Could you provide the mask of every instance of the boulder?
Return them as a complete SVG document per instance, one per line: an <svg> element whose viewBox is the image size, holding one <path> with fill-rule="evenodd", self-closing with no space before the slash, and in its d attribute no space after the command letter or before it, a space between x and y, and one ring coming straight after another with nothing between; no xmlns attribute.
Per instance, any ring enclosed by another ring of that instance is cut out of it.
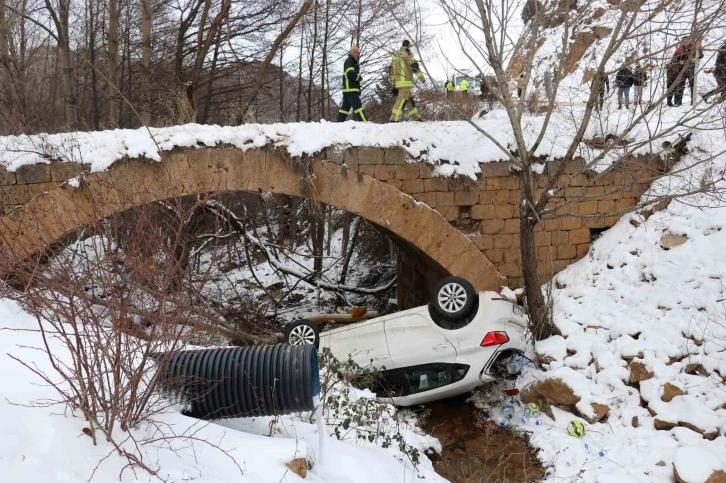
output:
<svg viewBox="0 0 726 483"><path fill-rule="evenodd" d="M304 458L296 458L287 464L288 468L293 472L302 478L306 478L308 469L307 460Z"/></svg>
<svg viewBox="0 0 726 483"><path fill-rule="evenodd" d="M594 417L590 417L582 414L580 415L591 424L593 424L605 418L609 412L609 406L603 404L595 403L590 403L594 413Z"/></svg>
<svg viewBox="0 0 726 483"><path fill-rule="evenodd" d="M661 420L656 417L654 420L654 425L657 430L665 430L667 431L672 429L676 427L678 425L675 423Z"/></svg>
<svg viewBox="0 0 726 483"><path fill-rule="evenodd" d="M629 364L630 374L629 383L633 384L650 379L654 377L654 373L647 369L646 365L642 362L638 361L634 361Z"/></svg>
<svg viewBox="0 0 726 483"><path fill-rule="evenodd" d="M670 402L674 397L679 396L685 394L683 390L669 382L666 382L664 386L664 393L661 399L665 402Z"/></svg>
<svg viewBox="0 0 726 483"><path fill-rule="evenodd" d="M675 235L668 233L666 233L661 236L660 240L660 244L663 249L669 250L677 246L684 244L688 239L688 237L681 235Z"/></svg>
<svg viewBox="0 0 726 483"><path fill-rule="evenodd" d="M674 455L673 466L673 472L674 480L678 483L726 483L726 472L724 469L724 461L709 449L699 445L697 446L683 446L677 449Z"/></svg>

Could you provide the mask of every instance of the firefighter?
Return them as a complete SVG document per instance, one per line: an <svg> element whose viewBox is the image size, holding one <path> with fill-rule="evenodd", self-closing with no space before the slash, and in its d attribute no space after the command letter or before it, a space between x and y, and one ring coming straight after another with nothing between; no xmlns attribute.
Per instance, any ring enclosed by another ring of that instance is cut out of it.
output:
<svg viewBox="0 0 726 483"><path fill-rule="evenodd" d="M410 40L404 40L401 47L397 53L393 55L391 62L390 73L394 86L393 93L396 97L390 120L392 122L399 122L402 116L403 111L407 103L411 106L408 113L411 119L418 120L419 116L415 101L411 95L411 90L415 85L414 74L419 81L425 82L425 78L413 56L410 50Z"/></svg>
<svg viewBox="0 0 726 483"><path fill-rule="evenodd" d="M354 46L349 50L349 55L344 63L343 84L343 100L338 115L338 122L345 122L352 107L355 119L364 122L368 122L363 108L360 96L360 89L361 77L359 71L359 56L360 50L358 46Z"/></svg>

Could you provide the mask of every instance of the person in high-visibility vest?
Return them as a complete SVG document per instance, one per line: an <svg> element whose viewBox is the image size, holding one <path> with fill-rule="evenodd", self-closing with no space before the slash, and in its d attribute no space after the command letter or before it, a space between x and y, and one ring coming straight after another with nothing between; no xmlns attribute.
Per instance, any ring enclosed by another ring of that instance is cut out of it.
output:
<svg viewBox="0 0 726 483"><path fill-rule="evenodd" d="M447 97L451 97L453 94L454 88L454 84L452 80L448 80L445 87L446 87Z"/></svg>
<svg viewBox="0 0 726 483"><path fill-rule="evenodd" d="M464 93L468 93L468 90L469 84L466 78L462 79L459 85L459 87L460 91Z"/></svg>
<svg viewBox="0 0 726 483"><path fill-rule="evenodd" d="M354 46L349 50L349 55L344 64L343 83L343 100L338 112L338 122L345 122L352 107L355 119L364 122L368 122L363 108L360 96L361 90L360 86L361 80L359 69L359 58L360 50L358 46Z"/></svg>
<svg viewBox="0 0 726 483"><path fill-rule="evenodd" d="M391 78L394 85L393 93L396 97L390 120L392 122L399 122L402 116L403 110L407 103L411 106L408 113L411 119L415 120L419 119L418 109L411 94L411 90L415 85L414 74L419 81L426 82L423 73L419 70L418 65L413 56L410 50L410 40L404 40L400 49L393 56L391 61L390 72Z"/></svg>

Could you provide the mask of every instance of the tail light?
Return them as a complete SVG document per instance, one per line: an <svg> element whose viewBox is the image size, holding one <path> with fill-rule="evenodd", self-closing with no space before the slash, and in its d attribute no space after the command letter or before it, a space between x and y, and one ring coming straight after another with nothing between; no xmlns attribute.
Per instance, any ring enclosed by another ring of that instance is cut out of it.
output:
<svg viewBox="0 0 726 483"><path fill-rule="evenodd" d="M512 389L507 389L503 391L505 395L512 397L515 396L519 395L520 393L519 389L515 388L510 388Z"/></svg>
<svg viewBox="0 0 726 483"><path fill-rule="evenodd" d="M500 345L507 343L510 340L506 332L499 331L487 333L479 346L486 347Z"/></svg>

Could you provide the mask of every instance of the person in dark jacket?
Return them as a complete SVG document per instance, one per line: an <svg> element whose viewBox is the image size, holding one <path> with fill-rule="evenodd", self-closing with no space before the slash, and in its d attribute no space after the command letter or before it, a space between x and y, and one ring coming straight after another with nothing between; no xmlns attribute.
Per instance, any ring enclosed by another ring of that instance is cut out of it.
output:
<svg viewBox="0 0 726 483"><path fill-rule="evenodd" d="M343 101L339 110L337 122L345 122L352 107L355 119L363 122L367 122L360 96L361 91L360 86L362 80L359 70L359 55L360 51L358 46L354 46L349 50L349 55L344 63L343 82Z"/></svg>
<svg viewBox="0 0 726 483"><path fill-rule="evenodd" d="M713 70L713 75L717 83L717 87L704 95L703 99L707 102L709 97L715 94L721 94L717 102L723 102L726 98L726 41L720 48L716 60L716 64Z"/></svg>
<svg viewBox="0 0 726 483"><path fill-rule="evenodd" d="M668 92L667 101L668 105L677 107L681 105L686 82L689 84L692 100L695 98L695 92L694 79L696 58L703 58L704 55L700 48L694 46L689 36L687 36L682 39L681 43L674 53L673 57L667 69L667 78ZM671 93L674 101L671 104Z"/></svg>
<svg viewBox="0 0 726 483"><path fill-rule="evenodd" d="M492 90L488 80L482 77L480 81L480 96L481 100L488 103L490 112L493 108L494 100L494 94Z"/></svg>
<svg viewBox="0 0 726 483"><path fill-rule="evenodd" d="M608 76L604 72L600 71L601 72L596 73L593 79L593 82L598 91L598 96L596 101L595 110L602 111L606 95L609 91L610 85Z"/></svg>
<svg viewBox="0 0 726 483"><path fill-rule="evenodd" d="M615 81L615 86L617 89L618 109L621 109L623 104L623 99L627 110L629 107L629 92L634 82L634 75L631 69L624 62L618 71L617 70Z"/></svg>
<svg viewBox="0 0 726 483"><path fill-rule="evenodd" d="M635 68L633 75L633 85L635 88L635 104L641 104L643 99L643 93L644 87L648 79L647 73L643 67L638 64Z"/></svg>

